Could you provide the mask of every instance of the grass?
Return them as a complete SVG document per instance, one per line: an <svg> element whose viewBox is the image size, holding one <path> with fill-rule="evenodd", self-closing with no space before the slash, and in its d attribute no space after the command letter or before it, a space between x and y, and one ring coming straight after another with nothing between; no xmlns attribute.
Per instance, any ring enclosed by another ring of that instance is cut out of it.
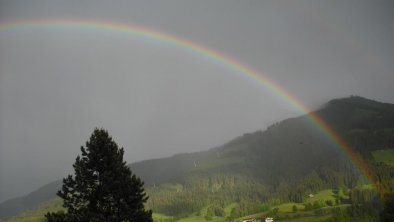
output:
<svg viewBox="0 0 394 222"><path fill-rule="evenodd" d="M279 212L290 213L294 212L293 211L293 207L294 205L296 206L298 210L300 210L304 209L304 207L303 203L296 203L288 202L290 203L286 203L276 206L279 208Z"/></svg>
<svg viewBox="0 0 394 222"><path fill-rule="evenodd" d="M373 156L376 161L380 161L392 166L394 166L394 149L384 149L380 150L377 150L372 152L372 154Z"/></svg>
<svg viewBox="0 0 394 222"><path fill-rule="evenodd" d="M227 205L224 209L224 211L226 215L230 215L233 208L235 208L237 205L238 204L234 202L234 203Z"/></svg>
<svg viewBox="0 0 394 222"><path fill-rule="evenodd" d="M163 221L170 221L174 218L172 216L168 216L163 214L157 213L153 213L152 218L153 216L153 220L158 222Z"/></svg>
<svg viewBox="0 0 394 222"><path fill-rule="evenodd" d="M324 204L326 201L330 200L335 203L334 193L331 189L327 189L318 192L318 193L313 194L313 197L307 197L303 203L296 203L292 202L284 203L271 207L271 209L275 208L279 209L277 216L282 219L275 221L294 222L310 222L319 221L331 217L331 214L315 215L315 210L304 211L305 207L304 204L310 203L312 204L316 201L320 202ZM267 212L262 212L255 214L236 219L241 222L243 218L264 218ZM329 209L335 207L345 208L349 205L343 203L342 205L326 206L321 209ZM298 210L297 212L293 212L293 208L294 204ZM341 191L338 195L344 196Z"/></svg>
<svg viewBox="0 0 394 222"><path fill-rule="evenodd" d="M327 219L332 215L324 215L320 216L308 216L296 218L284 219L279 220L277 221L286 222L313 222L320 221L326 219Z"/></svg>
<svg viewBox="0 0 394 222"><path fill-rule="evenodd" d="M178 221L179 222L196 222L207 221L204 217L203 215L199 216L195 215L191 215L193 216L190 216L186 218L184 218ZM224 217L212 217L212 219L208 221L213 222L225 222L226 220L226 218Z"/></svg>
<svg viewBox="0 0 394 222"><path fill-rule="evenodd" d="M292 222L300 222L319 221L327 218L331 216L330 214L322 215L314 215L314 210L308 211L304 211L304 204L311 203L312 205L314 201L324 202L330 200L335 203L332 190L328 188L327 190L323 190L313 195L313 197L306 197L304 203L297 203L289 202L274 206L270 209L277 207L279 210L277 215L282 219L277 221ZM38 206L35 208L27 211L5 220L0 220L3 222L42 222L46 213L49 212L55 212L63 209L62 206L62 202L59 198L55 198ZM203 222L207 221L205 217L208 206L207 206L198 213L194 213L177 221L181 222ZM208 222L225 222L230 214L232 209L237 206L237 203L231 203L224 208L225 216L223 217L214 217ZM155 222L162 222L173 221L174 217L158 213L154 213L153 218ZM267 212L261 212L236 219L239 221L243 218L264 218ZM168 187L168 189L178 189L180 188L176 185ZM293 208L294 204L298 208L298 212L293 212ZM336 207L347 207L344 205L337 205ZM331 207L325 207L325 209L329 209Z"/></svg>

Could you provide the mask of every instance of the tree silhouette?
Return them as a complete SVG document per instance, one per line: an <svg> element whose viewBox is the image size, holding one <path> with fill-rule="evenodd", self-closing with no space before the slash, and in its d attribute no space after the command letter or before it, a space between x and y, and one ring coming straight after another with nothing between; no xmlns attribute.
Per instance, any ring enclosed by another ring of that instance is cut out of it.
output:
<svg viewBox="0 0 394 222"><path fill-rule="evenodd" d="M144 204L148 198L143 189L143 182L131 172L123 158L124 151L123 148L118 148L117 144L111 138L106 130L96 128L92 134L89 141L86 142L86 148L81 147L82 154L76 158L76 162L73 166L75 172L74 176L70 175L63 179L63 184L62 189L56 194L63 199L63 206L67 209L66 213L47 213L46 216L47 221L116 221L152 221L152 211L144 209Z"/></svg>
<svg viewBox="0 0 394 222"><path fill-rule="evenodd" d="M383 210L380 214L380 221L383 222L390 222L394 221L394 194L388 194L385 198L384 208Z"/></svg>

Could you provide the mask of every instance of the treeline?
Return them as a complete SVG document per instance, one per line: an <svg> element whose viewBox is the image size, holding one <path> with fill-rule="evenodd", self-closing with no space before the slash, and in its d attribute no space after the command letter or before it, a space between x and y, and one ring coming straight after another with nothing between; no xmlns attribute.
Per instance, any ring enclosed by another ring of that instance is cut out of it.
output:
<svg viewBox="0 0 394 222"><path fill-rule="evenodd" d="M370 182L360 172L343 152L310 123L307 118L301 117L286 120L271 126L265 131L260 131L242 136L221 147L197 154L177 157L180 164L173 162L173 166L180 172L170 183L147 189L150 197L148 205L155 212L181 217L208 207L206 213L207 217L216 216L222 216L223 208L231 203L237 203L230 213L233 218L264 211L277 204L287 202L303 203L309 194L328 189L341 190L348 198L338 195L334 203L326 203L320 204L327 206L341 204L347 204L354 206L347 211L339 210L336 214L341 215L347 214L355 216L361 213L364 206L369 209L369 205L374 204L379 195L366 185ZM374 162L370 151L385 148L394 148L394 106L390 104L384 104L358 97L350 98L332 101L316 113L341 135L360 157L365 159L370 169L369 176L374 179L380 194L394 192L394 169L386 164ZM316 210L317 206L304 206ZM150 181L156 181L153 175ZM188 166L183 169L183 165Z"/></svg>
<svg viewBox="0 0 394 222"><path fill-rule="evenodd" d="M304 201L308 194L315 193L321 190L333 187L348 187L353 184L351 178L359 179L359 176L353 171L345 171L344 168L322 168L314 170L305 176L294 177L290 180L284 177L274 178L267 181L245 174L216 173L208 175L200 174L194 174L175 183L149 188L148 193L150 197L148 206L152 211L174 216L185 216L194 212L199 212L204 206L213 206L213 216L221 216L221 210L227 205L235 202L238 206L231 212L232 216L241 216L263 211L272 205L291 201L300 203Z"/></svg>
<svg viewBox="0 0 394 222"><path fill-rule="evenodd" d="M216 173L211 175L195 174L184 179L175 184L168 184L157 187L152 187L148 189L149 196L148 207L156 212L179 217L182 217L192 213L201 211L204 207L208 207L207 213L208 217L217 216L224 216L224 208L231 203L237 203L231 212L231 217L236 218L247 215L268 210L272 206L291 201L291 202L302 203L308 198L308 194L312 194L324 189L329 189L333 187L335 202L319 203L319 202L306 205L304 210L312 210L327 206L334 206L340 204L349 204L353 206L367 206L378 201L379 197L377 192L371 187L366 186L362 187L362 177L353 170L338 167L323 167L317 170L313 170L306 176L298 178L293 178L293 180L277 179L274 186L270 186L264 181L248 175L223 173ZM390 188L386 192L393 188L393 179L394 169L387 165L380 163L375 163L374 168L378 177L382 179L379 182L382 186ZM359 181L358 185L353 181Z"/></svg>
<svg viewBox="0 0 394 222"><path fill-rule="evenodd" d="M363 158L372 159L371 152L375 150L385 149L390 148L394 148L394 128L385 128L383 129L368 130L366 129L354 129L350 131L346 134L346 139L348 142L351 146L365 157Z"/></svg>
<svg viewBox="0 0 394 222"><path fill-rule="evenodd" d="M185 215L199 211L206 206L211 206L212 209L208 208L216 217L221 215L220 211L227 205L233 202L241 202L246 199L250 200L254 203L257 201L266 200L269 198L267 190L262 182L252 177L242 175L218 174L220 173L209 176L196 175L183 179L183 183L172 184L168 184L158 187L151 187L148 191L150 198L147 205L155 212L159 212L168 215Z"/></svg>

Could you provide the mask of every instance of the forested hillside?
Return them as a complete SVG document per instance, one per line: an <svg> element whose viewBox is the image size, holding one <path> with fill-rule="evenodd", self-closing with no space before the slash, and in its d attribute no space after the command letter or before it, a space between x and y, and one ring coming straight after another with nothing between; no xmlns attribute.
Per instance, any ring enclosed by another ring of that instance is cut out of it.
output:
<svg viewBox="0 0 394 222"><path fill-rule="evenodd" d="M321 132L316 124L310 122L306 116L288 119L269 126L266 130L245 134L221 146L203 152L179 154L172 157L138 162L130 165L131 170L144 180L149 197L148 207L161 215L171 216L171 220L182 218L192 214L198 215L203 214L207 220L213 217L223 217L233 219L259 212L272 211L271 207L284 203L305 204L310 196L324 190L333 190L335 198L306 205L304 210L320 209L321 207L345 204L374 209L380 209L378 194L373 189L374 185L370 183L349 158L328 136ZM346 141L367 164L383 193L393 192L394 184L394 168L389 159L381 159L381 152L394 149L394 105L382 103L360 97L353 96L348 98L332 100L315 112L324 120ZM358 208L353 212L365 212ZM5 209L6 202L0 208Z"/></svg>
<svg viewBox="0 0 394 222"><path fill-rule="evenodd" d="M205 152L179 155L164 159L146 161L130 165L133 171L142 177L149 186L150 200L150 206L154 211L169 215L185 215L196 211L205 206L209 205L219 209L235 201L241 209L236 210L246 213L257 212L264 204L268 204L274 200L281 202L302 202L306 195L325 189L342 187L350 190L353 202L366 197L369 201L377 197L370 190L357 189L369 183L339 147L317 129L305 116L296 118L288 119L270 126L266 130L244 135L224 145ZM358 97L352 97L343 99L332 100L316 113L326 121L361 155L382 181L380 182L389 190L388 179L394 172L392 168L386 164L373 161L371 151L376 150L394 148L394 106Z"/></svg>

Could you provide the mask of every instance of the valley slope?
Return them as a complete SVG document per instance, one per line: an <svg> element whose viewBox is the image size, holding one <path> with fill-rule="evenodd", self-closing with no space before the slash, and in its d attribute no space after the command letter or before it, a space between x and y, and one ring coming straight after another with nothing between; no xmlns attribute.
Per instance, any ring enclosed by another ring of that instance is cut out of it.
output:
<svg viewBox="0 0 394 222"><path fill-rule="evenodd" d="M141 161L130 165L131 170L143 179L150 198L147 206L165 218L170 216L172 220L202 214L207 217L219 217L223 214L228 220L267 210L280 203L304 203L310 194L324 190L343 189L347 195L341 202L353 203L362 201L373 202L377 194L371 194L371 189L360 189L364 187L371 187L367 179L337 145L313 123L305 116L285 120L272 125L263 131L245 134L221 146L203 152L180 154L166 158ZM334 99L315 112L343 138L366 163L379 181L384 192L391 192L394 183L391 179L394 175L393 167L374 158L380 150L389 150L394 148L394 105L375 101L355 96L347 98ZM0 218L9 216L32 207L55 196L55 191L62 184L58 181L27 196L5 202L0 205Z"/></svg>

